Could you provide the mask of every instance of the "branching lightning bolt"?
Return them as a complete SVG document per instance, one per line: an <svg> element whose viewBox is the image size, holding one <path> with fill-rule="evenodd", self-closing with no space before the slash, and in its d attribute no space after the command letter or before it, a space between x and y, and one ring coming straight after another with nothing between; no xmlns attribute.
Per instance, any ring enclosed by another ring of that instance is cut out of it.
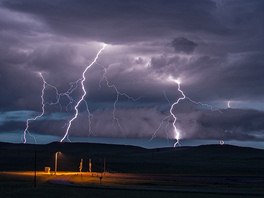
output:
<svg viewBox="0 0 264 198"><path fill-rule="evenodd" d="M167 125L166 128L167 128L169 123L168 120L171 116L172 115L168 115L164 117L160 123L158 127L154 132L150 140L151 141L155 138L157 133L161 128L164 122L167 121ZM171 106L171 103L168 97L167 96L166 92L164 90L163 93L164 97L170 106Z"/></svg>
<svg viewBox="0 0 264 198"><path fill-rule="evenodd" d="M116 106L119 100L119 97L122 96L126 97L127 99L132 101L135 102L141 98L141 97L136 98L132 97L125 93L120 91L119 90L116 86L116 85L110 82L107 77L107 68L105 67L103 67L103 71L104 70L102 78L99 83L99 87L101 87L101 83L104 79L105 80L107 87L114 89L116 93L116 98L113 105L113 110L112 112L113 120L117 125L121 132L122 131L123 131L122 127L117 116L116 115Z"/></svg>
<svg viewBox="0 0 264 198"><path fill-rule="evenodd" d="M82 78L76 81L77 82L81 81L81 85L83 93L83 94L79 100L77 102L74 108L75 109L75 113L73 118L68 122L67 128L65 134L61 140L59 141L62 142L64 141L67 136L68 138L69 131L71 127L72 122L78 117L79 112L78 108L81 102L85 100L84 99L87 93L85 89L84 83L86 79L85 75L88 69L95 64L99 56L104 49L105 49L106 45L105 43L101 49L100 49L96 55L96 56L92 62L86 67L82 74Z"/></svg>
<svg viewBox="0 0 264 198"><path fill-rule="evenodd" d="M30 134L29 131L29 125L30 121L34 121L40 118L44 115L45 111L45 107L44 96L47 83L46 82L42 74L43 73L39 73L40 77L42 78L43 84L42 90L41 92L41 96L42 112L40 114L32 118L27 119L26 123L26 127L24 131L23 139L23 143L26 143L27 142L26 135L27 133L34 138L35 142L36 142L36 141L35 137Z"/></svg>
<svg viewBox="0 0 264 198"><path fill-rule="evenodd" d="M62 97L66 97L69 101L70 102L66 105L66 109L65 109L67 112L72 109L73 103L77 103L72 97L73 92L78 88L78 84L80 83L82 79L78 79L78 80L69 83L70 85L69 89L65 92L61 93L59 93L58 89L54 86L47 83L50 87L54 88L56 92L56 98L57 98L55 102L49 103L49 105L57 105L57 103L60 107L60 110L62 110L62 106L60 102L60 101ZM88 104L85 100L83 100L86 106L86 109L88 113L89 129L89 133L91 133L91 121L92 115L89 109ZM70 142L70 140L67 135L67 138ZM64 125L67 126L67 125L68 124Z"/></svg>
<svg viewBox="0 0 264 198"><path fill-rule="evenodd" d="M175 105L176 105L182 100L186 99L195 104L198 105L204 106L208 108L209 107L211 111L215 111L216 110L222 113L219 109L215 109L212 105L207 104L195 101L185 95L183 91L181 89L180 84L181 84L180 80L176 80L171 77L169 77L169 80L175 82L177 84L178 88L177 88L180 93L181 93L182 97L178 98L178 100L172 104L170 109L170 113L174 120L173 119L174 136L175 140L176 138L176 144L175 142L174 147L178 145L179 145L179 141L181 137L180 136L180 131L177 129L176 124L177 118L175 114L173 113L173 109Z"/></svg>
<svg viewBox="0 0 264 198"><path fill-rule="evenodd" d="M165 95L164 95L166 99L170 105L170 111L169 109L170 114L163 118L157 129L155 131L151 139L150 140L155 139L153 138L157 135L156 134L160 129L165 121L169 121L168 120L171 116L173 119L172 126L173 124L173 129L174 137L176 141L174 144L174 148L175 147L178 145L180 145L180 141L181 135L179 130L176 125L177 119L176 115L173 112L174 107L179 104L180 101L185 99L197 105L200 105L210 109L212 111L217 111L221 113L222 113L220 110L215 108L211 105L199 102L196 101L185 95L185 94L181 89L181 84L180 80L176 79L172 78L174 77L169 76L168 81L172 82L177 84L177 89L179 93L180 91L181 96L175 102L171 104L167 96Z"/></svg>
<svg viewBox="0 0 264 198"><path fill-rule="evenodd" d="M178 104L180 101L185 99L186 97L183 91L181 90L180 85L180 81L178 80L172 79L172 82L173 80L176 84L177 83L178 88L177 88L180 93L181 93L182 97L178 98L177 101L172 104L170 108L170 113L174 120L173 121L174 137L176 140L175 144L174 145L175 148L178 144L179 146L180 134L180 133L176 126L177 117L176 116L173 112L173 110L174 106Z"/></svg>

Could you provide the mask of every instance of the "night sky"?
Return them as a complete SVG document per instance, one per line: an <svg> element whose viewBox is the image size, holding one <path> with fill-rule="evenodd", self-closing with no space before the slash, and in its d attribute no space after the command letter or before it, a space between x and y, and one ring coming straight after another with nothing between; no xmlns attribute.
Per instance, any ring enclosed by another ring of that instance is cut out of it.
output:
<svg viewBox="0 0 264 198"><path fill-rule="evenodd" d="M29 122L29 132L26 136L28 143L35 143L33 135L38 143L46 143L59 140L64 136L68 121L75 115L74 107L83 94L79 80L76 84L72 83L82 78L82 73L93 60L104 44L108 44L98 58L97 62L86 72L84 85L87 92L85 99L78 108L80 114L69 129L69 140L74 141L86 141L131 144L151 147L174 146L173 117L169 117L171 104L182 96L176 83L172 83L168 78L180 79L181 89L187 96L200 104L196 104L188 100L182 100L172 109L177 118L176 125L180 133L181 145L187 145L207 143L217 143L221 140L230 143L264 148L264 30L264 1L260 0L118 0L0 0L0 141L15 142L23 142L23 132L26 126L26 120L41 114L41 97L43 82L39 74L40 71L48 84L57 87L59 93L66 93L71 86L77 86L67 95L61 95L60 104L55 103L58 96L53 86L46 86L44 95L45 103L45 114L35 121ZM118 95L119 99L113 112L114 103ZM121 94L117 95L118 90Z"/></svg>

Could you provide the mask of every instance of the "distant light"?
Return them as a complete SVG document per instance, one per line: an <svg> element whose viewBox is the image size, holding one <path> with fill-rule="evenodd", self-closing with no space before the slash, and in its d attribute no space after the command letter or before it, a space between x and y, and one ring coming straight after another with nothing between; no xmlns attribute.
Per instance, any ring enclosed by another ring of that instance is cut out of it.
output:
<svg viewBox="0 0 264 198"><path fill-rule="evenodd" d="M230 99L227 103L228 108L231 108L231 102Z"/></svg>

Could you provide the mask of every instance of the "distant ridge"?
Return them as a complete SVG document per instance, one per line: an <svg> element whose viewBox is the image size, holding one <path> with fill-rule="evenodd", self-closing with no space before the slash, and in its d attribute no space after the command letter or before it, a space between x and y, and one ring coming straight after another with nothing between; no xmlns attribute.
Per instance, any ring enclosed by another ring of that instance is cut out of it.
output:
<svg viewBox="0 0 264 198"><path fill-rule="evenodd" d="M209 144L194 146L187 146L171 147L151 148L144 148L139 146L129 145L123 144L125 145L119 144L113 144L101 143L71 142L53 142L46 144L32 144L28 143L26 144L22 143L18 143L0 142L0 148L3 147L21 146L22 147L37 147L35 148L44 147L60 147L64 148L69 147L98 147L96 148L102 147L106 147L127 148L143 150L183 150L190 149L201 150L205 149L206 150L211 149L209 150L220 149L230 150L228 149L235 150L250 150L255 151L259 150L260 151L264 151L264 149L248 147L225 144L224 145L214 144Z"/></svg>
<svg viewBox="0 0 264 198"><path fill-rule="evenodd" d="M107 164L107 171L112 172L117 172L173 174L202 175L253 175L255 176L264 175L264 150L246 147L242 147L230 145L212 145L190 146L184 146L173 148L161 148L149 149L136 146L108 144L94 143L65 143L55 142L41 145L5 143L0 142L0 171L15 170L32 170L34 162L35 151L37 155L37 170L43 170L45 166L54 167L55 152L62 152L59 156L59 170L70 171L78 171L80 160L84 159L84 171L87 171L88 166L87 164L89 159L92 159L94 171L102 171L103 161L105 160Z"/></svg>

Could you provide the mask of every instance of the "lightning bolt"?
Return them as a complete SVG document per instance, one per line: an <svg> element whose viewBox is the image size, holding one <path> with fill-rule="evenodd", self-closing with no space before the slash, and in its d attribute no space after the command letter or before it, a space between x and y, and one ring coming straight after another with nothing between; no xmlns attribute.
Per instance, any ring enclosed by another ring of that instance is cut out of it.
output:
<svg viewBox="0 0 264 198"><path fill-rule="evenodd" d="M42 110L40 114L32 118L27 119L26 124L26 128L24 129L23 136L23 143L25 143L27 142L26 135L28 134L32 137L33 137L36 144L36 139L29 131L29 126L31 121L35 121L40 118L45 114L45 109L46 105L54 105L59 104L62 109L60 102L60 98L65 94L67 95L66 93L60 94L56 86L49 84L45 79L42 73L40 72L38 72L38 73L41 78L43 83L42 87L41 96L41 108ZM45 102L44 95L45 97L45 92L48 87L55 90L56 96L56 101L54 102L49 102L51 103ZM69 95L68 97L70 97Z"/></svg>
<svg viewBox="0 0 264 198"><path fill-rule="evenodd" d="M179 104L180 101L186 99L195 104L198 105L204 106L208 108L212 111L218 110L217 111L221 113L223 113L218 109L216 109L211 105L199 102L198 102L194 100L189 97L187 97L181 89L181 83L179 79L174 79L170 76L168 80L173 82L176 83L178 88L177 88L180 93L181 93L182 97L178 98L177 101L172 104L170 109L170 113L173 118L174 137L176 139L176 143L174 145L175 148L178 144L179 146L179 141L181 137L180 138L180 133L179 129L177 129L176 125L177 119L176 115L173 113L173 109L175 105Z"/></svg>
<svg viewBox="0 0 264 198"><path fill-rule="evenodd" d="M41 92L41 96L42 112L38 115L32 118L27 119L26 124L26 128L24 129L23 136L23 143L26 143L27 142L26 135L27 133L34 138L36 144L36 140L35 137L30 134L29 129L29 125L31 121L34 121L40 118L44 115L45 111L45 107L44 96L47 83L46 82L42 74L42 73L39 72L39 74L43 82L42 90Z"/></svg>
<svg viewBox="0 0 264 198"><path fill-rule="evenodd" d="M65 109L67 112L71 110L74 103L78 104L77 103L73 98L71 95L72 95L75 90L79 87L78 85L81 81L83 79L79 79L77 80L69 83L70 86L68 90L64 92L60 93L56 87L52 85L47 83L48 85L54 89L55 89L56 93L56 102L49 103L49 105L59 105L60 107L61 112L62 110L62 106L60 102L60 101L62 97L66 97L68 100L69 101L65 108ZM87 104L86 100L83 100L85 104L86 108L86 110L88 113L89 131L90 134L92 130L91 127L91 121L92 115L89 109L88 102ZM67 135L67 138L70 142L70 140ZM67 125L68 124L64 125L67 126Z"/></svg>
<svg viewBox="0 0 264 198"><path fill-rule="evenodd" d="M171 103L168 98L167 95L164 94L164 96L170 105L170 111L169 109L170 115L167 116L163 118L160 124L156 130L155 131L151 139L149 140L152 140L156 135L156 134L160 129L165 121L169 119L171 117L173 118L173 122L172 123L173 127L174 139L177 141L174 143L174 147L177 147L175 146L180 145L180 141L181 135L180 130L176 127L177 118L174 112L173 111L174 107L180 103L180 101L184 100L188 100L192 103L194 104L203 106L210 109L212 111L217 111L221 113L222 113L219 109L215 108L211 105L200 102L198 102L185 95L185 94L181 89L181 82L179 79L175 79L171 76L170 75L167 79L167 81L172 82L177 84L177 89L179 93L180 91L181 96L176 101L171 104Z"/></svg>
<svg viewBox="0 0 264 198"><path fill-rule="evenodd" d="M107 68L102 66L104 71L102 77L102 78L99 83L99 87L101 88L101 82L104 80L106 83L107 87L111 88L116 92L116 96L115 100L113 104L113 110L112 112L113 120L116 124L120 130L121 131L123 131L123 129L121 125L117 116L116 115L116 107L119 100L119 97L122 96L126 97L127 99L132 101L135 102L141 98L141 97L136 98L132 97L125 93L120 91L119 90L116 85L112 83L108 80L107 73Z"/></svg>
<svg viewBox="0 0 264 198"><path fill-rule="evenodd" d="M177 90L181 93L182 97L179 97L176 102L173 103L170 108L170 113L173 118L173 125L174 133L174 137L176 140L175 144L174 142L174 146L175 148L178 144L179 145L180 136L180 132L178 128L177 130L176 124L177 118L175 114L173 113L173 109L175 105L179 104L180 101L185 99L186 97L184 93L181 89L180 84L181 84L180 80L176 80L170 77L169 80L170 80L176 83L177 85Z"/></svg>
<svg viewBox="0 0 264 198"><path fill-rule="evenodd" d="M84 99L87 93L85 89L84 83L86 79L85 75L88 69L93 66L96 62L98 58L101 53L105 48L108 45L104 44L102 48L100 49L96 55L96 56L92 62L86 67L82 74L82 78L76 81L77 82L79 82L80 81L83 93L83 94L79 100L77 102L74 108L75 109L75 113L73 117L68 123L66 131L63 137L60 141L61 142L63 142L64 141L67 136L68 138L69 131L71 127L72 122L78 117L79 112L78 108L81 102L85 100Z"/></svg>
<svg viewBox="0 0 264 198"><path fill-rule="evenodd" d="M168 115L164 117L160 123L158 127L154 132L150 140L148 141L151 141L155 138L157 133L161 128L164 122L167 121L167 125L166 128L167 128L169 123L168 119L172 116L170 115ZM163 93L164 97L170 106L171 106L171 103L165 91L163 91ZM168 132L167 135L168 137Z"/></svg>

